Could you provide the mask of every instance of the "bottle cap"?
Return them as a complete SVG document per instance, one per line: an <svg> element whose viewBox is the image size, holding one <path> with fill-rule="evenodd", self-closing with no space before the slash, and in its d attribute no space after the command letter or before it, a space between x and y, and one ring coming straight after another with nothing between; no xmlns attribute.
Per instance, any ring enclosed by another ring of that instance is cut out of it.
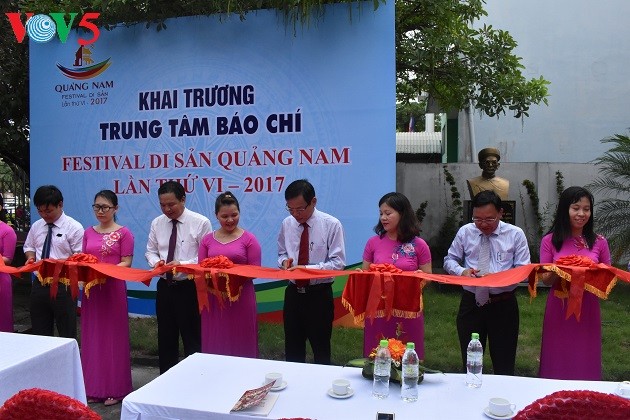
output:
<svg viewBox="0 0 630 420"><path fill-rule="evenodd" d="M389 344L388 340L384 339L383 339L381 340L380 341L380 346L383 347L388 347L388 342Z"/></svg>
<svg viewBox="0 0 630 420"><path fill-rule="evenodd" d="M406 346L407 349L415 349L415 343L411 342L408 342Z"/></svg>
<svg viewBox="0 0 630 420"><path fill-rule="evenodd" d="M477 333L472 333L471 335L471 339L475 339L478 340L479 338L479 334Z"/></svg>

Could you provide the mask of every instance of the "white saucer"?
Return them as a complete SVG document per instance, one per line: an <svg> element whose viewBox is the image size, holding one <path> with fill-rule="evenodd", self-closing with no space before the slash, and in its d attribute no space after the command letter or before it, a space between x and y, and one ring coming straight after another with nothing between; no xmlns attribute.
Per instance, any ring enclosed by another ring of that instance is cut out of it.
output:
<svg viewBox="0 0 630 420"><path fill-rule="evenodd" d="M497 416L493 414L489 411L489 407L485 407L483 411L486 416L490 418L498 420L510 419L516 414L513 412L505 416Z"/></svg>
<svg viewBox="0 0 630 420"><path fill-rule="evenodd" d="M273 387L269 390L273 392L280 391L286 388L288 384L287 385L287 381L282 381L282 383L278 386Z"/></svg>
<svg viewBox="0 0 630 420"><path fill-rule="evenodd" d="M630 399L630 395L625 395L621 393L621 389L619 387L615 390L614 394L622 398L626 399Z"/></svg>
<svg viewBox="0 0 630 420"><path fill-rule="evenodd" d="M352 397L354 394L354 390L351 388L348 389L348 393L344 395L341 395L335 394L332 389L327 390L327 394L331 397L338 399L344 399Z"/></svg>

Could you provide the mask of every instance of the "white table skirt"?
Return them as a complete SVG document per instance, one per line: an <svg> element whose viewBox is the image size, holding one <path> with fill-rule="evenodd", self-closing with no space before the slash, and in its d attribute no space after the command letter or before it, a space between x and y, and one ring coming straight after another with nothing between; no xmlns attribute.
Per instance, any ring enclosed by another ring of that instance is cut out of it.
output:
<svg viewBox="0 0 630 420"><path fill-rule="evenodd" d="M357 368L294 363L203 354L196 353L153 381L127 396L123 402L121 420L187 419L232 419L245 417L228 413L245 390L261 386L267 372L281 372L288 385L280 394L268 418L303 417L321 420L356 419L374 420L378 411L395 413L396 420L419 419L487 419L483 412L490 397L502 397L511 401L520 410L533 401L558 390L591 390L609 393L615 392L618 382L566 381L493 375L484 375L482 388L476 389L466 388L464 374L429 375L419 387L419 401L405 404L400 397L400 386L391 383L389 399L377 400L371 396L372 383L361 376L361 370ZM350 380L355 395L347 399L335 399L328 396L327 391L335 378L345 378Z"/></svg>
<svg viewBox="0 0 630 420"><path fill-rule="evenodd" d="M76 340L66 338L50 337L24 334L0 333L0 405L12 396L21 390L31 388L38 388L50 390L72 397L85 404L86 396L79 350Z"/></svg>

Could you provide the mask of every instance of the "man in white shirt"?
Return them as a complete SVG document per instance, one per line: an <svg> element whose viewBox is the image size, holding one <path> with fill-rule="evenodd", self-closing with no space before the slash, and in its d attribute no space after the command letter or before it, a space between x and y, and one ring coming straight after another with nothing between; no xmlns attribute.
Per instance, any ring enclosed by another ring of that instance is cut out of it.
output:
<svg viewBox="0 0 630 420"><path fill-rule="evenodd" d="M162 184L158 190L159 201L163 214L152 221L145 255L149 265L153 267L162 263L174 267L181 264L195 264L198 260L198 248L203 237L213 230L209 218L185 208L186 195L182 185L174 181L169 181ZM187 279L185 274L168 272L164 274L157 283L156 308L158 327L158 348L160 373L164 373L179 362L179 337L181 333L185 356L201 351L200 318L195 283Z"/></svg>
<svg viewBox="0 0 630 420"><path fill-rule="evenodd" d="M444 269L449 274L470 277L482 277L487 274L496 273L530 263L530 254L526 236L521 228L501 221L503 213L502 201L498 194L488 189L476 194L472 201L473 211L472 222L461 227L453 241L444 260ZM457 326L464 372L466 361L466 349L473 332L477 333L484 349L488 338L494 374L514 375L516 353L519 328L519 313L518 304L514 291L517 285L502 287L484 287L464 286L457 317Z"/></svg>
<svg viewBox="0 0 630 420"><path fill-rule="evenodd" d="M278 263L281 268L290 270L298 267L311 269L340 270L345 269L345 249L343 228L339 220L315 208L317 201L314 188L307 180L298 180L291 183L285 191L286 208L291 215L283 220L278 239ZM332 289L333 278L299 281L291 281L286 288L283 308L285 340L285 357L287 361L306 362L306 339L310 342L314 357L314 362L320 364L331 364L331 346L332 324L334 317L334 307Z"/></svg>
<svg viewBox="0 0 630 420"><path fill-rule="evenodd" d="M34 194L33 201L41 218L33 223L29 231L23 247L27 264L32 263L39 259L65 259L82 250L83 228L81 224L63 212L63 196L60 190L54 185L45 185L39 187ZM76 339L77 334L76 311L76 299L72 298L69 286L59 284L56 298L50 298L50 285L43 286L36 277L32 283L30 299L30 309L32 329L32 334L40 335L53 336L56 322L58 336Z"/></svg>

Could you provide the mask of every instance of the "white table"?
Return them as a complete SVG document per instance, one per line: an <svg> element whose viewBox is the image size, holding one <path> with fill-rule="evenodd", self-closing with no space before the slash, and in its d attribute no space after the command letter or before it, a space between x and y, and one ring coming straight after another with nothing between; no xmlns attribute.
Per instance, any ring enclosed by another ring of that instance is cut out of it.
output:
<svg viewBox="0 0 630 420"><path fill-rule="evenodd" d="M245 390L261 386L266 372L281 372L288 385L280 394L268 418L275 419L286 417L306 417L320 420L357 419L373 420L378 411L396 413L396 420L419 419L487 419L483 412L490 397L503 397L509 399L519 410L538 398L559 390L592 390L609 393L615 390L619 383L609 382L565 381L520 377L486 375L483 379L483 387L471 390L464 385L465 374L430 375L419 387L419 400L414 403L404 403L400 398L400 386L392 383L389 399L377 400L371 396L371 382L361 376L361 370L357 368L292 363L268 360L240 358L196 353L153 381L127 396L123 402L121 420L187 419L237 419L245 417L228 413ZM335 378L350 379L354 394L350 399L335 399L328 396L327 391Z"/></svg>
<svg viewBox="0 0 630 420"><path fill-rule="evenodd" d="M12 396L21 390L31 388L38 388L50 390L72 397L85 404L86 396L79 350L76 340L66 338L50 337L24 334L0 333L0 405Z"/></svg>

